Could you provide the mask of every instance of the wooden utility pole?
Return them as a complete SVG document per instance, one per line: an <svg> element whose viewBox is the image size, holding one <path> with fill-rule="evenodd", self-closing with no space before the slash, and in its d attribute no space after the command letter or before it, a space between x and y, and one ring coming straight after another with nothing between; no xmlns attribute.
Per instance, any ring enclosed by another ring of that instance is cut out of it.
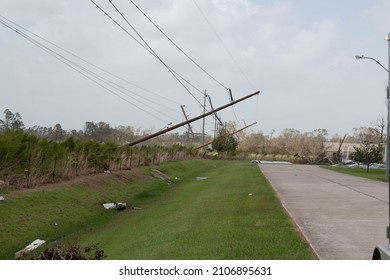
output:
<svg viewBox="0 0 390 280"><path fill-rule="evenodd" d="M254 122L256 123L253 123L240 129L229 134L229 135L233 135L241 131L250 127L251 126L255 125L258 122ZM211 142L204 144L194 149L199 149L204 147L212 143L212 140Z"/></svg>
<svg viewBox="0 0 390 280"><path fill-rule="evenodd" d="M204 144L205 134L205 117L203 117L202 133L202 144ZM205 89L204 96L203 111L203 115L205 114L206 110L206 100L207 94L206 96L206 91Z"/></svg>
<svg viewBox="0 0 390 280"><path fill-rule="evenodd" d="M183 112L184 116L186 120L187 122L188 120L188 118L186 113L184 109L185 105L181 105L181 108ZM188 131L191 132L193 139L194 137L194 133L191 127L190 123L188 123Z"/></svg>
<svg viewBox="0 0 390 280"><path fill-rule="evenodd" d="M165 129L147 136L143 138L139 139L128 144L126 145L131 146L132 146L148 140L178 128L180 127L188 124L215 113L242 101L259 94L260 92L258 91L256 92L241 98L223 106L194 118L190 119L187 121L177 124Z"/></svg>

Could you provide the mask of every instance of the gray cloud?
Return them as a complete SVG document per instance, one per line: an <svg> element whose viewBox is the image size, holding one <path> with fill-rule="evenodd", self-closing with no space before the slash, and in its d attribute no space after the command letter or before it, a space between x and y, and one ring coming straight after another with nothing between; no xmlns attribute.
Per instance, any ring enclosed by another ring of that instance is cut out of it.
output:
<svg viewBox="0 0 390 280"><path fill-rule="evenodd" d="M369 61L355 61L354 54L365 54L387 63L387 43L383 40L390 23L385 13L390 9L388 1L353 1L354 5L333 1L321 2L321 8L315 8L313 1L196 0L199 6L223 42L219 40L192 1L171 0L167 1L140 1L136 2L177 44L223 84L232 88L235 99L260 89L260 96L236 105L235 110L240 126L257 120L258 124L254 129L269 133L273 128L278 132L285 128L295 128L302 131L311 131L317 128L325 128L331 133L348 133L355 127L365 126L382 114L386 114L384 88L387 77L385 72ZM111 21L89 1L51 1L3 0L0 4L1 14L41 36L107 70L157 94L151 94L115 78L109 78L139 95L117 93L121 98L92 82L5 27L0 25L0 74L3 80L0 86L0 111L7 109L21 113L26 125L38 124L48 126L60 123L66 128L81 128L85 121L106 121L113 125L129 125L145 128L160 129L170 122L182 121L180 105L185 105L191 117L201 113L202 92L206 89L216 107L229 102L227 91L193 65L167 40L127 1L113 1L121 10L163 60L197 87L201 92L189 87L197 101L178 83L159 61L154 58ZM98 4L111 13L124 26L131 30L108 2L95 0ZM222 112L223 121L236 120L232 110L228 109ZM230 51L240 68L232 60L225 47ZM208 119L208 126L211 130L214 122ZM200 123L195 125L195 129L200 130ZM106 77L104 72L93 69ZM85 63L72 58L86 67ZM151 106L146 106L135 99Z"/></svg>

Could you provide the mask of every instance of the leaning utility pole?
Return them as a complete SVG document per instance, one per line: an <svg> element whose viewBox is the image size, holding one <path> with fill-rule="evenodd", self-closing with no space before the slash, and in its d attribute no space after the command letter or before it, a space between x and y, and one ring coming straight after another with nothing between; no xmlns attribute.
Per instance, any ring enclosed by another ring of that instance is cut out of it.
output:
<svg viewBox="0 0 390 280"><path fill-rule="evenodd" d="M126 145L131 146L132 146L148 140L178 128L180 127L188 124L215 113L242 101L259 94L261 92L259 91L256 92L241 98L223 106L194 118L190 119L186 121L172 126L168 128L162 130L158 132L132 142Z"/></svg>
<svg viewBox="0 0 390 280"><path fill-rule="evenodd" d="M184 109L185 105L181 105L181 108L183 112L184 116L186 120L187 122L188 120L188 118L186 113ZM188 131L191 132L193 139L194 137L194 133L192 129L190 124L188 124Z"/></svg>

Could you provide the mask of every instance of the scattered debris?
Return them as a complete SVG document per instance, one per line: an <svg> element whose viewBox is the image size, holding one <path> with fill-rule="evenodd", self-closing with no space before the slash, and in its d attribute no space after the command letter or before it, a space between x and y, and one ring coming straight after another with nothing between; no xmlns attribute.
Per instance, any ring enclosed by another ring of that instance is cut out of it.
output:
<svg viewBox="0 0 390 280"><path fill-rule="evenodd" d="M119 210L125 210L127 208L126 203L118 202L116 205L116 209Z"/></svg>
<svg viewBox="0 0 390 280"><path fill-rule="evenodd" d="M252 193L249 193L248 196L252 196Z"/></svg>
<svg viewBox="0 0 390 280"><path fill-rule="evenodd" d="M43 240L37 239L23 249L15 253L15 258L19 258L31 251L37 248L46 242Z"/></svg>
<svg viewBox="0 0 390 280"><path fill-rule="evenodd" d="M116 208L116 204L114 203L104 203L102 204L105 209L107 209L107 210Z"/></svg>
<svg viewBox="0 0 390 280"><path fill-rule="evenodd" d="M104 173L108 174L112 173L111 170L104 170Z"/></svg>
<svg viewBox="0 0 390 280"><path fill-rule="evenodd" d="M103 203L102 205L105 209L109 210L110 209L125 210L127 207L126 203L120 202L116 203L110 202L112 203Z"/></svg>
<svg viewBox="0 0 390 280"><path fill-rule="evenodd" d="M5 198L2 196L0 196L0 202L5 201Z"/></svg>
<svg viewBox="0 0 390 280"><path fill-rule="evenodd" d="M151 172L153 176L160 179L165 181L169 181L171 180L169 176L166 175L160 171L155 169L152 169Z"/></svg>
<svg viewBox="0 0 390 280"><path fill-rule="evenodd" d="M135 210L142 210L142 208L133 206L132 209Z"/></svg>
<svg viewBox="0 0 390 280"><path fill-rule="evenodd" d="M198 181L201 180L205 180L209 178L207 177L196 177L197 182Z"/></svg>

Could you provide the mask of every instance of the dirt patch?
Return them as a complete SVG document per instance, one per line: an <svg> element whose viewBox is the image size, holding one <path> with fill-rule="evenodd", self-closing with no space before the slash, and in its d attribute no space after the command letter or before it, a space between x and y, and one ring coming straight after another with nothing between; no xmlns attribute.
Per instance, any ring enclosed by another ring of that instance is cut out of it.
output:
<svg viewBox="0 0 390 280"><path fill-rule="evenodd" d="M88 175L80 176L65 181L54 183L47 184L39 186L34 188L17 190L12 190L7 194L2 195L8 198L17 197L21 194L55 189L68 188L76 186L81 186L90 187L96 190L106 187L109 181L117 183L122 185L127 184L134 181L143 181L149 179L150 177L136 168L131 170L125 170L117 171L110 173L104 173Z"/></svg>

